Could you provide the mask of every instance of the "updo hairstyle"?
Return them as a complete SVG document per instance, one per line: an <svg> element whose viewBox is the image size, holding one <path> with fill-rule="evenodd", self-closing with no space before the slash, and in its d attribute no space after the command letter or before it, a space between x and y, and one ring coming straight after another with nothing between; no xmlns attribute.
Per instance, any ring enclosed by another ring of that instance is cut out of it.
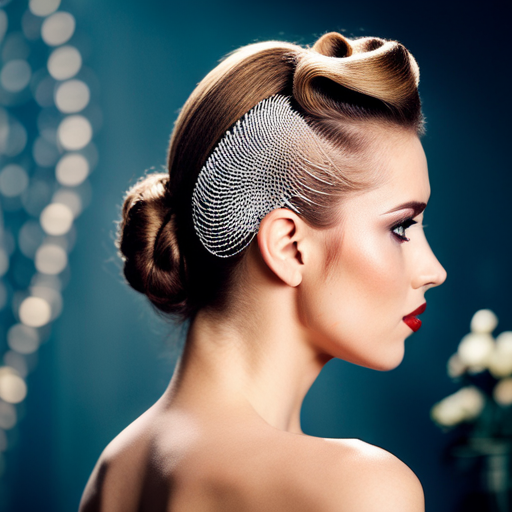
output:
<svg viewBox="0 0 512 512"><path fill-rule="evenodd" d="M323 35L311 48L278 41L250 44L231 53L199 83L183 107L175 124L168 152L168 173L149 174L129 189L125 197L118 229L116 245L124 262L124 277L134 289L146 295L158 310L180 320L191 319L202 308L224 309L246 250L229 258L219 258L209 253L202 245L193 228L191 197L198 174L221 137L240 118L262 100L276 94L291 96L295 108L325 143L326 151L337 170L336 186L320 190L314 199L322 208L300 200L295 201L306 223L317 228L330 227L336 220L335 209L339 201L350 192L376 186L379 182L379 170L370 156L376 128L407 130L421 136L425 129L418 90L419 70L416 61L404 46L398 42L372 37L350 39L334 32Z"/></svg>

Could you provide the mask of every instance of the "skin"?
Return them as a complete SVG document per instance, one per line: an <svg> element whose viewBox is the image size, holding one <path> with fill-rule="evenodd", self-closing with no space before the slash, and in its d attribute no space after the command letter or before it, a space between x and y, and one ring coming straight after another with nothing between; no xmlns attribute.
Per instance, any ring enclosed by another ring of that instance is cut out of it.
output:
<svg viewBox="0 0 512 512"><path fill-rule="evenodd" d="M424 512L423 490L416 476L403 462L384 450L356 439L331 440L307 436L301 432L299 417L302 400L326 362L335 356L377 370L392 370L403 360L405 340L413 332L401 319L424 302L425 291L444 282L447 274L429 247L422 228L423 212L413 219L418 222L405 231L391 228L400 220L413 215L411 208L387 213L407 201L428 202L430 191L427 164L422 145L415 135L404 133L382 134L381 150L387 179L380 187L347 197L341 205L341 221L331 229L313 229L289 209L275 209L262 220L257 237L248 250L243 272L229 308L222 312L200 311L189 328L186 347L169 385L161 399L107 446L93 471L82 498L80 511L255 511ZM336 248L335 261L326 273L329 244ZM409 241L399 242L397 233L409 237Z"/></svg>

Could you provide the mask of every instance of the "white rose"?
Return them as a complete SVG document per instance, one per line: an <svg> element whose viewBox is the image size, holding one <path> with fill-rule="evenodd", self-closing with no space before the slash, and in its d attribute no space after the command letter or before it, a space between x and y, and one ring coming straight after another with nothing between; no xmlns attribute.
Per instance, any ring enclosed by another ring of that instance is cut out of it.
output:
<svg viewBox="0 0 512 512"><path fill-rule="evenodd" d="M457 352L449 358L447 366L447 372L450 377L455 378L461 376L467 369L464 363L463 364Z"/></svg>
<svg viewBox="0 0 512 512"><path fill-rule="evenodd" d="M493 394L495 401L499 404L505 406L512 404L512 378L505 378L498 382L494 389Z"/></svg>
<svg viewBox="0 0 512 512"><path fill-rule="evenodd" d="M488 309L483 309L478 311L473 315L470 326L472 333L485 333L490 334L496 327L498 323L497 317L494 312Z"/></svg>
<svg viewBox="0 0 512 512"><path fill-rule="evenodd" d="M512 332L509 331L505 331L496 338L495 348L488 360L488 367L490 372L497 378L507 377L512 374Z"/></svg>
<svg viewBox="0 0 512 512"><path fill-rule="evenodd" d="M431 410L431 416L434 421L441 425L450 427L454 426L463 421L464 419L461 409L456 407L453 407L449 400L445 399L432 406L434 407Z"/></svg>
<svg viewBox="0 0 512 512"><path fill-rule="evenodd" d="M447 397L434 405L431 411L431 417L438 423L445 426L453 426L463 421L471 420L477 418L483 409L485 402L483 395L475 386L468 386Z"/></svg>
<svg viewBox="0 0 512 512"><path fill-rule="evenodd" d="M468 386L461 389L455 394L460 405L464 412L465 418L467 420L471 420L476 418L479 416L483 409L485 402L484 396L480 390L474 386Z"/></svg>
<svg viewBox="0 0 512 512"><path fill-rule="evenodd" d="M507 354L503 354L497 349L492 352L489 358L488 363L488 368L491 374L495 377L499 379L500 378L506 377L512 374L512 357Z"/></svg>
<svg viewBox="0 0 512 512"><path fill-rule="evenodd" d="M499 353L510 355L512 358L512 331L505 331L496 337L496 343L497 349L501 352Z"/></svg>
<svg viewBox="0 0 512 512"><path fill-rule="evenodd" d="M479 369L486 368L491 354L495 348L495 344L494 340L490 334L472 332L463 337L459 345L457 353L462 363L470 368L475 367Z"/></svg>

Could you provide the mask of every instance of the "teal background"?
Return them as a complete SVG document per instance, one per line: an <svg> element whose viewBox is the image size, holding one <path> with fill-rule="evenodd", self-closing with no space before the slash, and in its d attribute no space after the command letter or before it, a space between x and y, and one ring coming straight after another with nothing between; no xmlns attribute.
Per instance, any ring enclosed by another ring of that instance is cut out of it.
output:
<svg viewBox="0 0 512 512"><path fill-rule="evenodd" d="M38 366L28 378L29 391L14 446L7 453L1 510L59 512L76 510L85 483L104 446L160 396L171 377L179 334L156 317L143 298L123 283L113 241L115 225L124 190L148 168L164 165L168 139L179 109L197 83L224 54L244 44L275 38L309 45L324 32L336 30L350 36L371 35L399 40L414 54L421 68L420 92L427 120L427 134L423 141L429 164L432 195L425 216L426 234L436 255L449 273L446 284L427 293L428 307L422 329L407 339L405 360L395 371L379 373L336 360L328 364L306 398L302 415L304 431L317 436L356 437L390 450L410 466L423 483L429 512L452 512L469 486L469 480L444 461L442 453L451 435L444 434L428 419L431 405L456 389L446 374L445 363L469 328L471 316L479 308L491 308L501 320L497 331L512 330L510 291L512 285L510 209L510 2L488 2L479 5L468 2L305 2L288 0L277 2L179 2L151 0L62 0L61 8L75 15L79 29L87 36L85 60L98 76L103 125L95 140L99 150L99 163L91 178L93 194L90 206L77 221L77 243L70 257L71 279L64 293L64 311L53 327L51 339L40 349Z"/></svg>

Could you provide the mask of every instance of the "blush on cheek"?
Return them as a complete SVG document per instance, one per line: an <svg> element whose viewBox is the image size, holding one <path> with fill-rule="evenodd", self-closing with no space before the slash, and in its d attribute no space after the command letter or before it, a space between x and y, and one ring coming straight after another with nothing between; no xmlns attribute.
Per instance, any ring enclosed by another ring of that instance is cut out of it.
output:
<svg viewBox="0 0 512 512"><path fill-rule="evenodd" d="M311 289L306 299L308 303L308 323L318 342L333 355L364 366L374 367L394 365L403 355L403 340L396 340L397 333L396 329L401 319L402 298L404 289L403 265L399 251L393 246L386 247L381 238L368 235L343 245L332 265L331 273L319 273L317 285Z"/></svg>
<svg viewBox="0 0 512 512"><path fill-rule="evenodd" d="M370 303L380 303L389 298L396 298L397 291L402 286L404 274L404 265L402 259L401 252L391 245L389 240L384 240L380 237L368 234L355 240L350 244L346 244L344 253L341 257L344 281L349 281L353 287L366 295Z"/></svg>

